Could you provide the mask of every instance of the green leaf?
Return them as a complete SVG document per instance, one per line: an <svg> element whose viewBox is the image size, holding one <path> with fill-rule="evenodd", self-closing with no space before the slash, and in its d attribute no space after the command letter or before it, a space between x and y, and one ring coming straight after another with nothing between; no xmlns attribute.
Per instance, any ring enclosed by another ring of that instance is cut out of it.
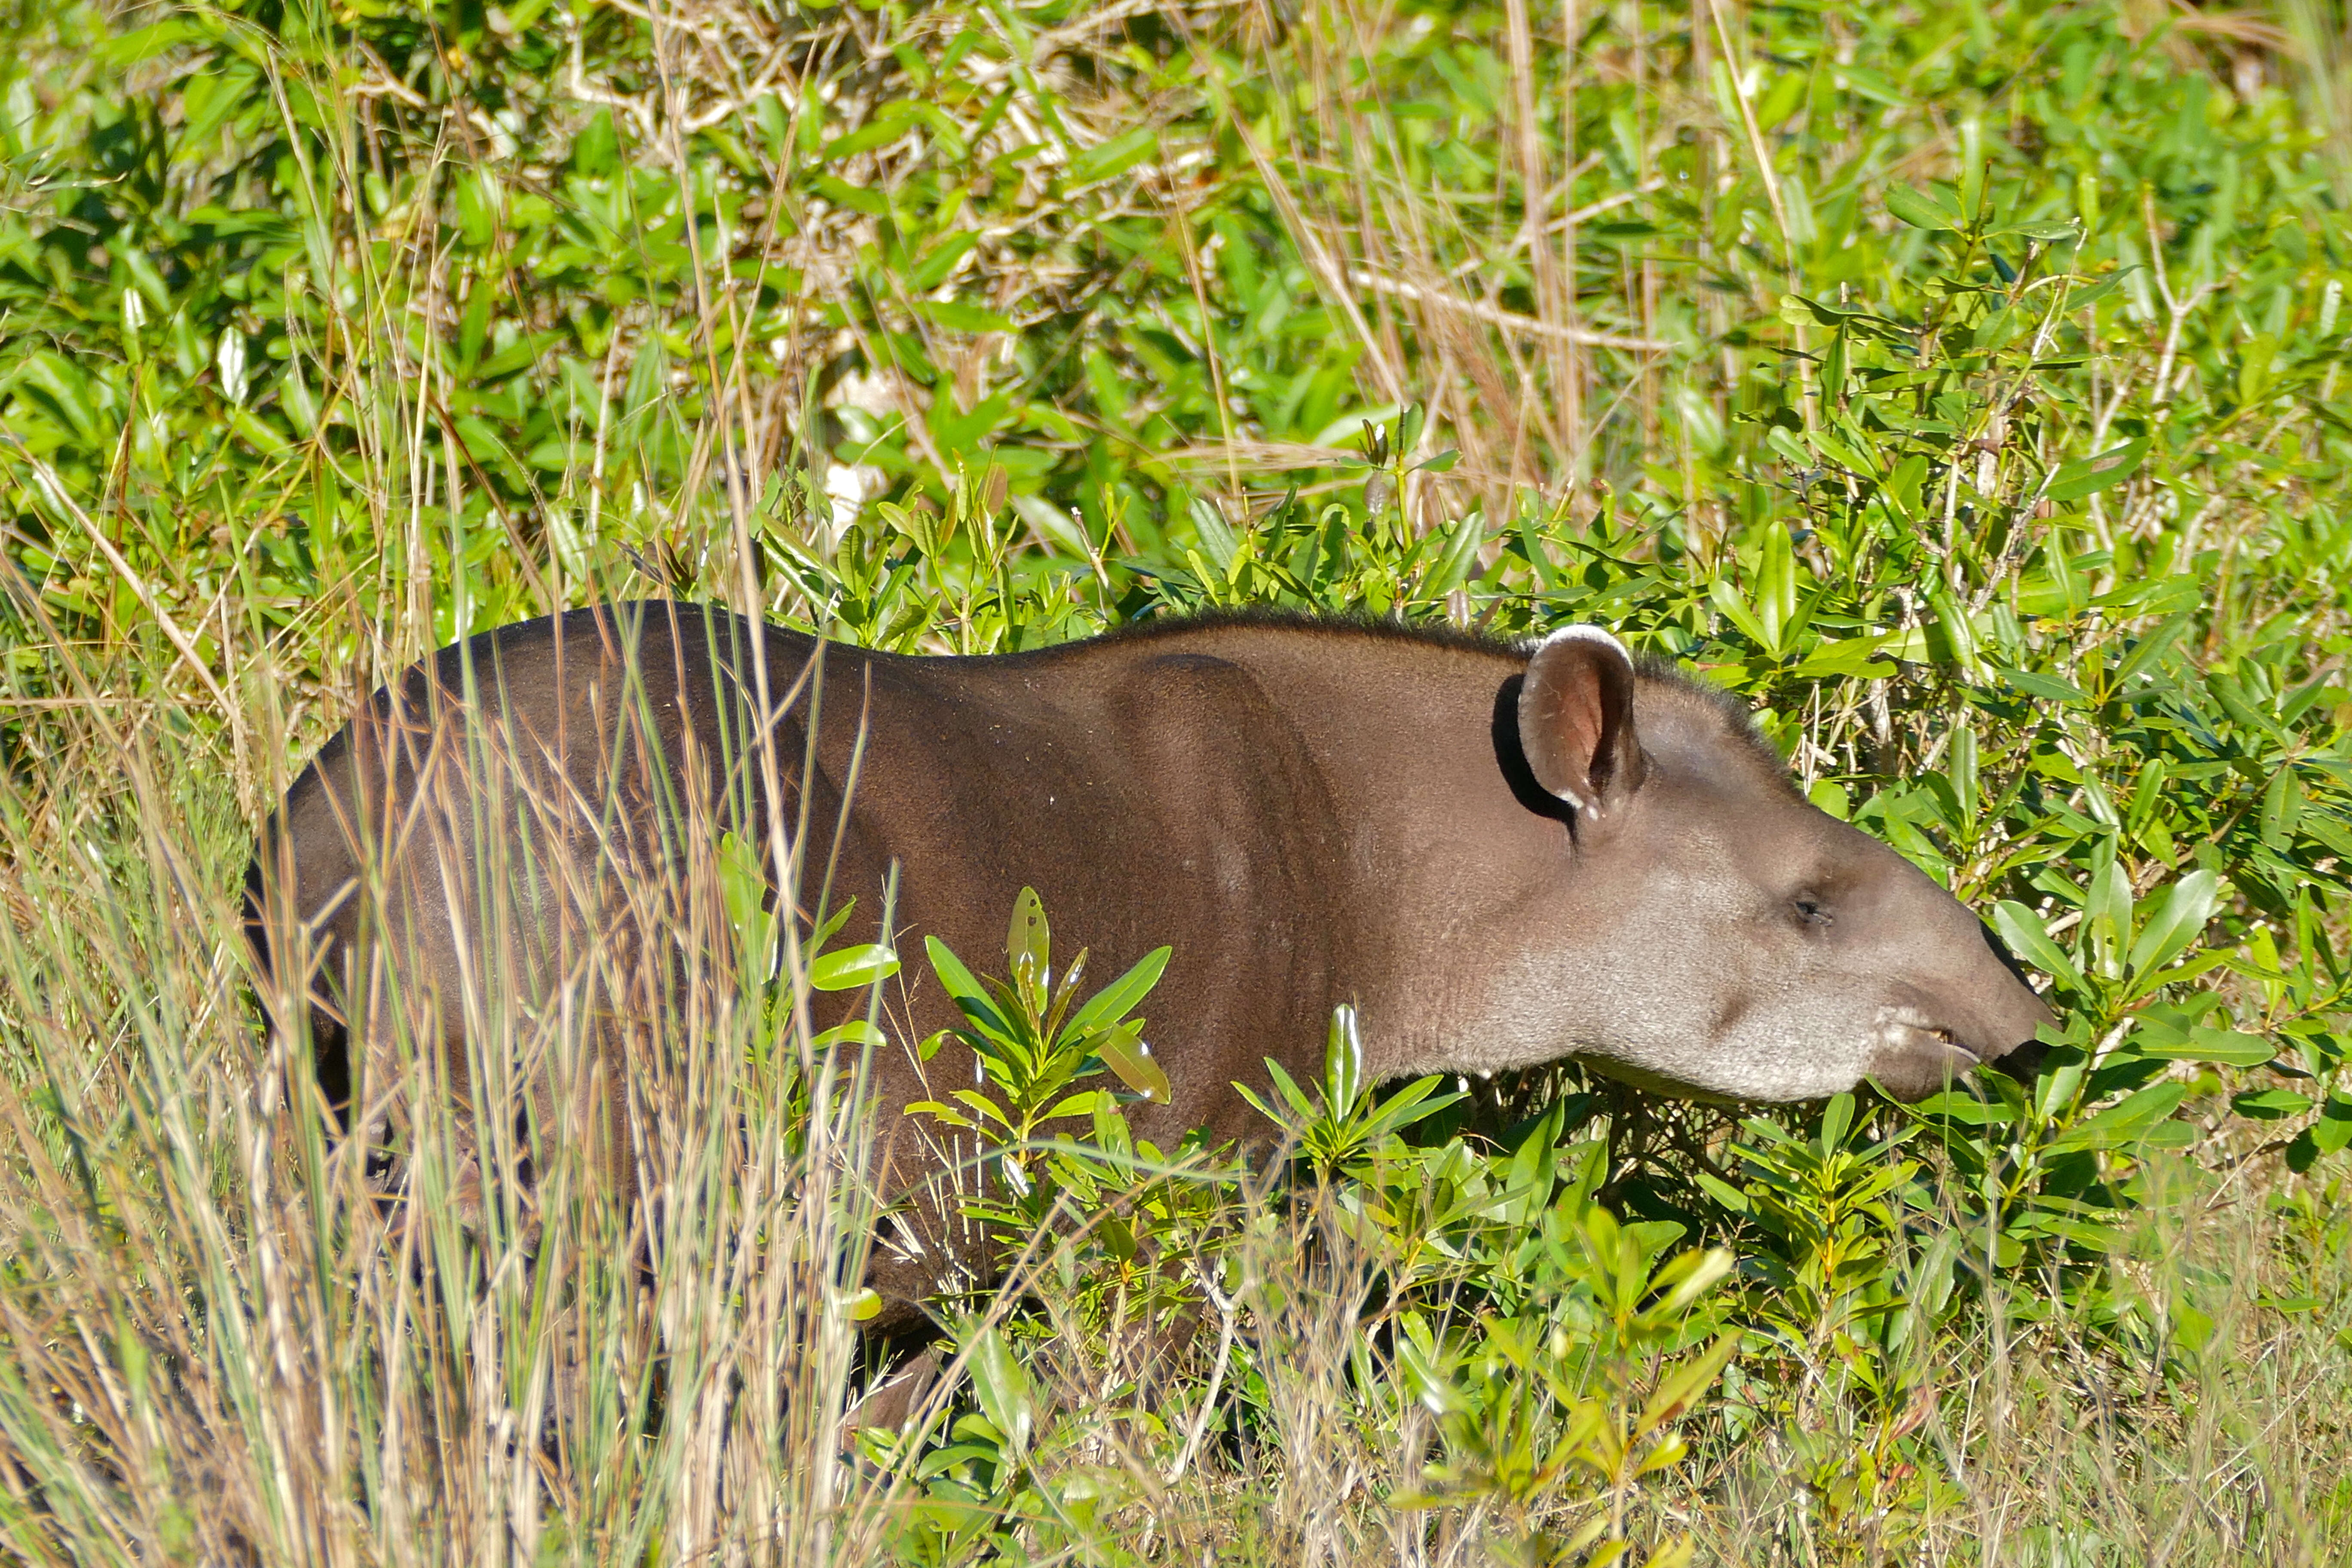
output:
<svg viewBox="0 0 2352 1568"><path fill-rule="evenodd" d="M2064 679L2044 673L2018 670L1996 664L1990 667L2012 688L2026 695L2045 700L2086 706L2089 698L2076 686Z"/></svg>
<svg viewBox="0 0 2352 1568"><path fill-rule="evenodd" d="M1673 1367L1660 1380L1636 1426L1643 1434L1680 1416L1719 1375L1736 1352L1741 1335L1735 1330L1725 1332L1704 1351ZM1730 1268L1731 1255L1724 1252L1717 1278Z"/></svg>
<svg viewBox="0 0 2352 1568"><path fill-rule="evenodd" d="M1996 227L1989 237L2017 237L2039 243L2059 243L2074 238L2080 231L2077 224L2071 220L2031 220Z"/></svg>
<svg viewBox="0 0 2352 1568"><path fill-rule="evenodd" d="M2321 1119L2308 1131L2318 1152L2323 1154L2336 1152L2352 1142L2352 1100L2339 1093L2331 1096L2323 1109Z"/></svg>
<svg viewBox="0 0 2352 1568"><path fill-rule="evenodd" d="M1066 173L1070 184L1087 184L1111 178L1152 157L1159 148L1159 132L1148 127L1132 131L1082 152L1071 159Z"/></svg>
<svg viewBox="0 0 2352 1568"><path fill-rule="evenodd" d="M926 950L936 977L966 1016L996 1040L1008 1041L1012 1037L1010 1027L994 1005L985 988L936 936L925 936Z"/></svg>
<svg viewBox="0 0 2352 1568"><path fill-rule="evenodd" d="M1651 1287L1665 1292L1654 1308L1668 1317L1679 1317L1737 1268L1737 1257L1728 1249L1718 1247L1682 1254L1659 1270Z"/></svg>
<svg viewBox="0 0 2352 1568"><path fill-rule="evenodd" d="M1457 524L1420 587L1419 593L1433 597L1447 595L1464 584L1475 568L1480 549L1487 537L1482 514L1474 511Z"/></svg>
<svg viewBox="0 0 2352 1568"><path fill-rule="evenodd" d="M2237 381L2238 398L2242 404L2253 404L2262 400L2273 388L2276 379L2272 370L2280 346L2274 334L2263 332L2248 341L2242 349Z"/></svg>
<svg viewBox="0 0 2352 1568"><path fill-rule="evenodd" d="M1864 636L1836 639L1822 638L1792 672L1798 679L1870 678L1892 674L1895 667L1884 657L1887 637Z"/></svg>
<svg viewBox="0 0 2352 1568"><path fill-rule="evenodd" d="M1378 1102L1377 1110L1369 1121L1360 1124L1366 1143L1375 1143L1384 1137L1415 1124L1463 1098L1458 1091L1437 1092L1444 1081L1443 1075L1429 1075L1407 1084Z"/></svg>
<svg viewBox="0 0 2352 1568"><path fill-rule="evenodd" d="M2127 1147L2172 1113L2186 1097L2189 1085L2172 1080L2148 1085L2077 1125L2049 1146L2050 1153Z"/></svg>
<svg viewBox="0 0 2352 1568"><path fill-rule="evenodd" d="M1824 1109L1819 1134L1819 1143L1823 1150L1833 1150L1842 1144L1852 1123L1855 1104L1852 1093L1841 1093L1832 1098Z"/></svg>
<svg viewBox="0 0 2352 1568"><path fill-rule="evenodd" d="M1042 1014L1050 959L1050 929L1041 898L1032 887L1024 886L1015 900L1005 943L1008 973L1024 992L1037 998L1036 1011Z"/></svg>
<svg viewBox="0 0 2352 1568"><path fill-rule="evenodd" d="M836 205L871 216L884 217L888 216L889 206L887 195L883 193L852 185L834 175L819 175L810 182L816 194Z"/></svg>
<svg viewBox="0 0 2352 1568"><path fill-rule="evenodd" d="M1122 1019L1145 998L1158 983L1171 956L1172 949L1164 945L1153 951L1086 1002L1064 1026L1065 1037L1079 1038L1096 1030L1104 1029Z"/></svg>
<svg viewBox="0 0 2352 1568"><path fill-rule="evenodd" d="M1089 1089L1065 1097L1040 1114L1037 1119L1040 1122L1067 1117L1094 1115L1108 1098L1102 1090Z"/></svg>
<svg viewBox="0 0 2352 1568"><path fill-rule="evenodd" d="M1167 1105L1172 1102L1172 1089L1163 1070L1151 1057L1149 1045L1140 1039L1141 1020L1127 1020L1087 1042L1090 1048L1127 1087L1152 1104Z"/></svg>
<svg viewBox="0 0 2352 1568"><path fill-rule="evenodd" d="M2136 1035L2132 1045L2141 1055L2152 1058L2197 1061L2240 1068L2260 1067L2275 1058L2277 1049L2275 1042L2266 1037L2232 1030L2199 1026L2181 1031L2148 1019Z"/></svg>
<svg viewBox="0 0 2352 1568"><path fill-rule="evenodd" d="M2128 953L2127 967L2136 978L2154 974L2198 941L2218 903L2218 879L2213 871L2201 868L2173 882L2143 922Z"/></svg>
<svg viewBox="0 0 2352 1568"><path fill-rule="evenodd" d="M472 378L478 383L494 382L534 364L546 352L563 341L566 335L553 331L528 334L508 348L478 365Z"/></svg>
<svg viewBox="0 0 2352 1568"><path fill-rule="evenodd" d="M1363 1089L1363 1050L1354 1006L1343 1004L1335 1008L1328 1027L1324 1075L1327 1103L1333 1111L1344 1111L1354 1105Z"/></svg>
<svg viewBox="0 0 2352 1568"><path fill-rule="evenodd" d="M2272 1121L2302 1114L2310 1110L2314 1102L2309 1097L2286 1089L2273 1089L2241 1093L2233 1097L2231 1103L2233 1112L2254 1120Z"/></svg>
<svg viewBox="0 0 2352 1568"><path fill-rule="evenodd" d="M1992 922L2002 939L2019 958L2063 983L2079 988L2083 983L2081 973L2066 952L2049 936L2040 918L2031 909L2011 900L2002 900L1995 905Z"/></svg>
<svg viewBox="0 0 2352 1568"><path fill-rule="evenodd" d="M2115 668L2108 677L2107 689L2110 693L2123 692L2128 680L2164 656L2188 627L2194 611L2183 610L2172 615L2139 637L2126 655Z"/></svg>
<svg viewBox="0 0 2352 1568"><path fill-rule="evenodd" d="M827 143L818 155L821 163L837 163L859 153L880 147L901 139L908 133L909 124L904 118L871 122L836 137Z"/></svg>
<svg viewBox="0 0 2352 1568"><path fill-rule="evenodd" d="M1961 216L1942 198L1906 185L1896 184L1887 187L1885 199L1888 213L1912 226L1933 231L1958 230L1964 226Z"/></svg>
<svg viewBox="0 0 2352 1568"><path fill-rule="evenodd" d="M2126 480L2139 467L2148 449L2148 441L2142 437L2091 457L2063 463L2052 472L2042 491L2042 499L2061 504L2086 497Z"/></svg>
<svg viewBox="0 0 2352 1568"><path fill-rule="evenodd" d="M980 1121L972 1125L992 1121L1010 1131L1013 1124L1011 1114L992 1098L978 1089L960 1089L953 1092L951 1098L963 1103L978 1114Z"/></svg>
<svg viewBox="0 0 2352 1568"><path fill-rule="evenodd" d="M2069 313L2092 310L2124 285L2127 277L2142 269L2136 264L2119 268L2091 286L2069 294L2066 302L2066 309Z"/></svg>
<svg viewBox="0 0 2352 1568"><path fill-rule="evenodd" d="M1693 1171L1693 1178L1701 1188L1721 1206L1732 1213L1744 1214L1749 1212L1750 1203L1745 1193L1705 1171Z"/></svg>
<svg viewBox="0 0 2352 1568"><path fill-rule="evenodd" d="M1565 1100L1555 1100L1524 1138L1512 1157L1504 1181L1508 1207L1502 1216L1506 1224L1523 1225L1549 1204L1555 1173L1555 1152L1565 1112Z"/></svg>
<svg viewBox="0 0 2352 1568"><path fill-rule="evenodd" d="M1910 1104L1910 1112L1923 1119L1937 1119L1970 1126L2005 1125L2017 1120L2016 1109L1999 1100L1979 1099L1975 1091L1981 1080L1969 1080Z"/></svg>
<svg viewBox="0 0 2352 1568"><path fill-rule="evenodd" d="M118 70L142 63L184 43L205 37L205 30L189 19L175 17L122 33L100 45L92 53L92 61Z"/></svg>
<svg viewBox="0 0 2352 1568"><path fill-rule="evenodd" d="M1716 607L1750 641L1768 653L1774 651L1774 641L1748 602L1727 578L1717 577L1709 585L1709 595Z"/></svg>
<svg viewBox="0 0 2352 1568"><path fill-rule="evenodd" d="M997 1328L988 1324L972 1334L966 1343L966 1370L981 1408L1014 1456L1025 1452L1033 1432L1034 1409L1032 1387L1027 1373Z"/></svg>
<svg viewBox="0 0 2352 1568"><path fill-rule="evenodd" d="M928 320L950 331L970 333L1007 332L1014 330L1014 321L1000 312L955 301L917 300L913 305L914 310Z"/></svg>
<svg viewBox="0 0 2352 1568"><path fill-rule="evenodd" d="M908 273L907 280L908 289L919 294L927 293L941 285L954 271L959 262L977 246L980 237L972 231L963 230L949 236L932 247Z"/></svg>
<svg viewBox="0 0 2352 1568"><path fill-rule="evenodd" d="M880 1048L887 1044L887 1037L881 1029L869 1020L852 1020L820 1032L811 1042L813 1047L821 1051L841 1044L856 1044L874 1048Z"/></svg>
<svg viewBox="0 0 2352 1568"><path fill-rule="evenodd" d="M895 952L883 944L868 943L823 952L808 963L808 984L817 991L834 992L870 985L898 973L901 964Z"/></svg>

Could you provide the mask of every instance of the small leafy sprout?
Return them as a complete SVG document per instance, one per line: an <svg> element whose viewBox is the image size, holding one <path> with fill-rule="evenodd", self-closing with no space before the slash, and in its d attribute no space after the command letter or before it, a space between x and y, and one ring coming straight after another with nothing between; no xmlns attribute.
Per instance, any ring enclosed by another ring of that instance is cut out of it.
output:
<svg viewBox="0 0 2352 1568"><path fill-rule="evenodd" d="M1335 1008L1328 1034L1323 1079L1319 1094L1310 1095L1274 1059L1265 1060L1279 1110L1244 1085L1234 1087L1255 1109L1280 1128L1297 1156L1324 1179L1401 1152L1401 1131L1463 1098L1458 1092L1437 1093L1442 1078L1433 1074L1412 1082L1383 1100L1365 1079L1362 1046L1354 1007L1345 1005Z"/></svg>
<svg viewBox="0 0 2352 1568"><path fill-rule="evenodd" d="M1139 1100L1164 1106L1173 1099L1171 1084L1141 1037L1146 1020L1129 1016L1157 984L1171 951L1160 946L1082 1004L1073 1006L1089 954L1082 949L1056 984L1051 969L1050 931L1041 899L1026 887L1016 900L1005 949L1009 981L980 980L936 936L925 939L932 970L966 1020L964 1026L933 1035L919 1047L927 1061L950 1036L967 1045L978 1060L985 1089L957 1089L950 1103L924 1100L907 1108L958 1128L995 1126L1014 1150L1030 1142L1043 1122L1116 1108L1116 1094L1101 1089L1069 1090L1079 1081L1108 1069Z"/></svg>

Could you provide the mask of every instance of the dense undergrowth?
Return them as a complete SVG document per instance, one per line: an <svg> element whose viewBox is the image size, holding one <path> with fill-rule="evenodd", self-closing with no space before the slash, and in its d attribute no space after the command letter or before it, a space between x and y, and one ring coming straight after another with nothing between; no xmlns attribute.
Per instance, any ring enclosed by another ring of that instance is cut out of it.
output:
<svg viewBox="0 0 2352 1568"><path fill-rule="evenodd" d="M1129 1561L2323 1562L2352 1531L2340 1410L2352 1377L2343 900L2352 845L2347 161L2341 16L2315 5L2232 15L2161 6L955 5L18 5L0 64L0 713L5 1265L0 1288L0 1537L27 1561ZM1723 1111L1646 1100L1562 1068L1515 1084L1362 1084L1343 1018L1325 1077L1268 1102L1291 1161L1132 1146L1110 1086L1145 1071L1114 1025L1149 995L1057 1016L1038 926L998 953L803 953L764 989L773 943L740 846L716 846L677 918L708 967L679 1032L702 1053L653 1159L674 1214L646 1268L626 1220L562 1177L461 1223L446 1140L415 1132L416 1224L383 1215L307 1099L308 1063L264 1037L232 909L254 822L362 690L458 633L604 596L710 597L892 649L985 654L1198 608L1273 604L1525 632L1590 619L1747 694L1816 803L1889 840L1985 912L2063 1010L2047 1071L1929 1101ZM911 1436L839 1431L859 1379L860 1125L793 999L896 967L973 997L995 1110L948 1106L1006 1143L983 1215L1024 1244L1010 1288L943 1305L947 1368Z"/></svg>

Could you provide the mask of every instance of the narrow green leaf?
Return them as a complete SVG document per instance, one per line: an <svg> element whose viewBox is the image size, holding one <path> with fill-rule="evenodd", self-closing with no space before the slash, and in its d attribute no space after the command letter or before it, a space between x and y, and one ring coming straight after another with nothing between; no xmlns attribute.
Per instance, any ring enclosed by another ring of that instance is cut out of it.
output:
<svg viewBox="0 0 2352 1568"><path fill-rule="evenodd" d="M1014 1455L1025 1452L1033 1431L1034 1413L1032 1387L1028 1375L1000 1331L992 1324L977 1330L966 1345L966 1367L975 1395L982 1410Z"/></svg>
<svg viewBox="0 0 2352 1568"><path fill-rule="evenodd" d="M1148 127L1132 131L1079 153L1070 160L1066 172L1067 183L1076 185L1091 184L1118 175L1153 156L1159 146L1159 131Z"/></svg>
<svg viewBox="0 0 2352 1568"><path fill-rule="evenodd" d="M2310 1110L2314 1102L2308 1096L2284 1088L2236 1094L2231 1100L2232 1109L2237 1114L2257 1120L2271 1121L2304 1114Z"/></svg>
<svg viewBox="0 0 2352 1568"><path fill-rule="evenodd" d="M926 951L936 977L966 1016L999 1038L1010 1037L1009 1027L982 984L936 936L925 936Z"/></svg>
<svg viewBox="0 0 2352 1568"><path fill-rule="evenodd" d="M2034 967L2072 986L2080 987L2083 977L2069 954L2049 936L2039 917L2029 908L2011 900L2002 900L1996 904L1991 923L2013 953Z"/></svg>
<svg viewBox="0 0 2352 1568"><path fill-rule="evenodd" d="M1087 1089L1066 1097L1044 1111L1038 1118L1040 1122L1073 1116L1092 1116L1108 1097L1100 1090Z"/></svg>
<svg viewBox="0 0 2352 1568"><path fill-rule="evenodd" d="M1007 332L1013 331L1015 324L1011 318L998 311L957 301L917 300L912 307L917 312L936 324L953 331L971 333Z"/></svg>
<svg viewBox="0 0 2352 1568"><path fill-rule="evenodd" d="M1163 1106L1172 1102L1172 1089L1164 1072L1151 1056L1149 1045L1140 1039L1141 1020L1128 1020L1088 1040L1088 1047L1127 1087L1151 1103Z"/></svg>
<svg viewBox="0 0 2352 1568"><path fill-rule="evenodd" d="M2132 1042L2141 1055L2168 1059L2189 1060L2241 1068L2263 1067L2276 1056L2276 1043L2266 1037L2238 1031L2199 1026L2183 1032L2155 1028L2145 1028Z"/></svg>
<svg viewBox="0 0 2352 1568"><path fill-rule="evenodd" d="M1725 1332L1706 1349L1678 1364L1663 1376L1637 1423L1636 1431L1643 1434L1678 1417L1719 1375L1737 1350L1741 1336L1737 1330ZM1730 1256L1726 1253L1724 1268L1727 1270Z"/></svg>
<svg viewBox="0 0 2352 1568"><path fill-rule="evenodd" d="M2187 629L2193 611L2183 610L2174 614L2141 637L2109 675L2107 689L2111 694L2123 693L2127 681L2163 656Z"/></svg>
<svg viewBox="0 0 2352 1568"><path fill-rule="evenodd" d="M1008 973L1022 992L1034 994L1038 1001L1034 1010L1042 1014L1044 993L1050 963L1050 930L1041 898L1033 888L1024 886L1015 900L1005 946Z"/></svg>
<svg viewBox="0 0 2352 1568"><path fill-rule="evenodd" d="M1353 1006L1344 1004L1335 1008L1328 1027L1324 1074L1327 1103L1333 1111L1344 1111L1354 1105L1363 1089L1362 1046Z"/></svg>
<svg viewBox="0 0 2352 1568"><path fill-rule="evenodd" d="M2063 463L2052 473L2042 492L2044 500L2062 504L2086 497L2126 480L2138 468L2147 453L2149 443L2143 437L2093 456Z"/></svg>
<svg viewBox="0 0 2352 1568"><path fill-rule="evenodd" d="M879 1049L887 1043L887 1036L873 1022L860 1019L846 1022L820 1032L811 1042L813 1048L823 1050L836 1045L852 1043Z"/></svg>
<svg viewBox="0 0 2352 1568"><path fill-rule="evenodd" d="M1994 664L1991 668L2011 687L2025 695L2044 700L2083 705L2088 702L2086 695L2070 680L2045 673L2019 670Z"/></svg>
<svg viewBox="0 0 2352 1568"><path fill-rule="evenodd" d="M895 952L884 944L868 943L825 952L810 962L808 968L808 984L815 990L832 992L867 986L898 973L901 964Z"/></svg>
<svg viewBox="0 0 2352 1568"><path fill-rule="evenodd" d="M2147 1086L2083 1121L2050 1145L2052 1154L2072 1151L2121 1148L2132 1143L2173 1112L2186 1097L2189 1085L2175 1081L2164 1081Z"/></svg>
<svg viewBox="0 0 2352 1568"><path fill-rule="evenodd" d="M1964 226L1960 215L1939 197L1906 185L1894 184L1887 188L1885 198L1888 213L1912 226L1933 231L1955 230Z"/></svg>
<svg viewBox="0 0 2352 1568"><path fill-rule="evenodd" d="M2011 225L1995 232L2003 235L2012 235L2039 243L2061 243L2075 238L2081 231L2074 221L2036 220Z"/></svg>
<svg viewBox="0 0 2352 1568"><path fill-rule="evenodd" d="M1064 1026L1064 1035L1076 1038L1124 1019L1158 984L1173 951L1163 945L1150 952L1082 1005Z"/></svg>
<svg viewBox="0 0 2352 1568"><path fill-rule="evenodd" d="M2198 941L2218 903L2218 879L2213 871L2200 868L2171 884L2143 921L2132 944L2127 962L2128 971L2137 978L2158 971Z"/></svg>

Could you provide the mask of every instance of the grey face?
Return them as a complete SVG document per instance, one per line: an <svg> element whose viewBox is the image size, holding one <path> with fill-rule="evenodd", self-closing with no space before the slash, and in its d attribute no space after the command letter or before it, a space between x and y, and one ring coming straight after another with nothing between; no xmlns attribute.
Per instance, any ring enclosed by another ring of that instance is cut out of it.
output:
<svg viewBox="0 0 2352 1568"><path fill-rule="evenodd" d="M1570 1053L1645 1086L1740 1100L1792 1101L1843 1091L1871 1077L1896 1095L1915 1099L2032 1040L2050 1012L1991 948L1977 918L1898 854L1804 802L1774 759L1706 694L1668 679L1642 679L1614 638L1581 626L1555 636L1533 656L1519 700L1520 740L1535 780L1572 807L1558 879L1560 929L1578 933L1565 946L1533 941L1500 976L1522 1011L1497 1053L1536 1060Z"/></svg>

